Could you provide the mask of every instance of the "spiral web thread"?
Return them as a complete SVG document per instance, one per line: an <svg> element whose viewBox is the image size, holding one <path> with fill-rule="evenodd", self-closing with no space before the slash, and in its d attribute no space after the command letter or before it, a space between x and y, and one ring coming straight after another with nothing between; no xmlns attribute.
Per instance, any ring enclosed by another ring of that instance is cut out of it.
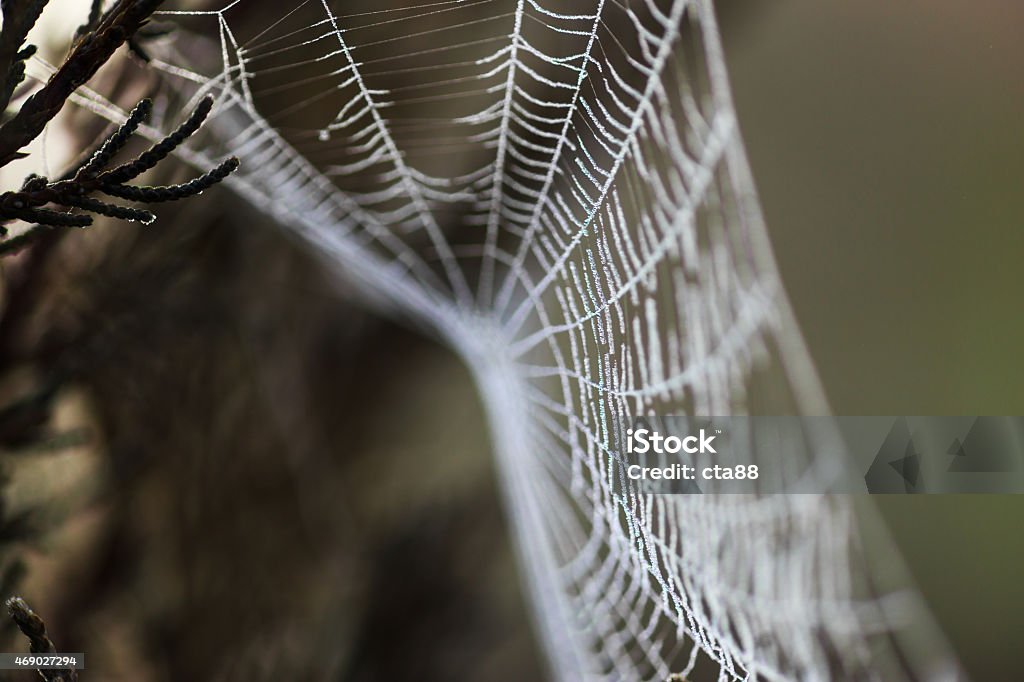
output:
<svg viewBox="0 0 1024 682"><path fill-rule="evenodd" d="M563 680L664 680L677 673L690 680L950 679L958 675L902 578L884 579L866 554L870 544L886 562L886 542L873 534L875 523L840 495L752 495L645 495L621 480L621 449L616 434L628 415L807 414L827 410L773 263L730 96L713 8L708 0L467 0L400 6L301 0L239 0L217 11L162 11L190 33L152 49L166 82L153 135L205 93L218 96L210 140L184 155L201 165L229 151L243 160L232 186L254 206L310 242L371 306L405 316L447 341L474 371L491 420L500 478L540 636L556 677ZM832 443L784 462L783 478L812 477L822 490L843 456ZM85 93L82 103L113 119L124 115L96 93Z"/></svg>

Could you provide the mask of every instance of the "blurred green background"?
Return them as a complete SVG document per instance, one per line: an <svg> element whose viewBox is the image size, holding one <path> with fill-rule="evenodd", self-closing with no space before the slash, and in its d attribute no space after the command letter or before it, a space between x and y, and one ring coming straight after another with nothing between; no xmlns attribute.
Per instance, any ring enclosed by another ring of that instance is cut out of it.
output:
<svg viewBox="0 0 1024 682"><path fill-rule="evenodd" d="M720 5L723 38L740 122L783 278L834 410L849 415L1024 414L1024 317L1021 313L1024 284L1024 122L1024 3L1002 0L926 2L922 0L837 2L789 0L777 2L725 2ZM1024 627L1024 496L875 497L929 604L976 680L1009 679L1021 660L1018 639Z"/></svg>

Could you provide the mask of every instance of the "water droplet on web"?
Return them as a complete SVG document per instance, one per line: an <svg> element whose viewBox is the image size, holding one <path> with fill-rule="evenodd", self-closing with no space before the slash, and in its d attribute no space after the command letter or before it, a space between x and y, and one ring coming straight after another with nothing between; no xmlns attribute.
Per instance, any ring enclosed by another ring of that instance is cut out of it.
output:
<svg viewBox="0 0 1024 682"><path fill-rule="evenodd" d="M331 132L327 129L323 129L319 131L318 136L319 141L324 142L330 141L331 136Z"/></svg>

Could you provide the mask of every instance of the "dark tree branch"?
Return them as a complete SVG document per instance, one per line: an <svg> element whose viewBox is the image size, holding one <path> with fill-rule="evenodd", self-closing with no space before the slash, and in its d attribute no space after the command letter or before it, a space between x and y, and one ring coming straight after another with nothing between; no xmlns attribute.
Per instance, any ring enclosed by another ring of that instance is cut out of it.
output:
<svg viewBox="0 0 1024 682"><path fill-rule="evenodd" d="M70 175L53 182L41 177L30 176L19 190L0 193L0 237L7 235L2 223L16 219L40 224L14 239L0 243L0 256L13 253L45 233L43 227L85 227L93 224L92 214L145 223L155 220L155 214L145 209L120 205L88 196L96 192L128 200L147 203L179 200L194 196L224 179L238 167L237 159L229 159L199 177L183 184L158 187L137 187L126 184L157 165L198 130L212 109L213 99L205 98L180 127L134 160L111 169L105 169L149 115L152 107L148 99L138 103L125 124L119 127L90 158ZM74 91L91 78L122 44L143 36L140 32L162 0L119 0L106 13L101 12L102 0L93 0L87 22L79 30L69 55L43 87L27 98L14 116L0 126L0 167L23 155L21 149L37 137L58 113ZM5 108L24 75L25 62L34 51L34 46L22 47L29 30L37 21L48 0L0 0L5 20L0 33L0 77L7 73L0 96Z"/></svg>
<svg viewBox="0 0 1024 682"><path fill-rule="evenodd" d="M33 55L36 48L31 45L22 48L28 33L35 24L47 4L47 0L3 0L1 4L4 20L3 26L0 32L0 74L4 78L0 92L0 112L5 111L16 88L24 78L25 70L25 61Z"/></svg>
<svg viewBox="0 0 1024 682"><path fill-rule="evenodd" d="M67 178L52 182L43 177L33 175L28 177L19 191L0 193L0 220L19 219L53 227L85 227L92 224L90 213L149 224L156 216L148 210L122 206L93 198L87 195L97 192L131 201L146 203L174 201L195 196L224 179L238 167L238 159L230 158L206 173L186 183L167 186L133 186L125 184L156 166L199 129L212 109L213 99L209 97L203 99L180 127L134 159L108 170L104 169L151 112L152 105L145 99L135 107L124 124L118 128L80 168ZM81 209L89 213L72 213L52 210L48 205ZM6 251L0 247L0 256Z"/></svg>
<svg viewBox="0 0 1024 682"><path fill-rule="evenodd" d="M41 89L27 98L17 113L0 127L0 168L18 156L20 150L40 134L48 122L55 117L75 90L89 80L111 57L117 49L136 33L163 0L119 0L116 4L99 19L94 29L81 36L64 62ZM11 16L5 2L4 18ZM45 5L45 0L35 0L33 4Z"/></svg>
<svg viewBox="0 0 1024 682"><path fill-rule="evenodd" d="M76 33L76 36L81 36L95 29L101 17L102 11L103 0L92 0L90 7L90 11L86 22L84 25L80 26Z"/></svg>
<svg viewBox="0 0 1024 682"><path fill-rule="evenodd" d="M30 642L30 652L34 654L49 654L58 653L54 644L49 638L44 621L28 605L21 597L11 597L6 603L10 617ZM79 679L77 673L74 669L64 670L41 670L37 673L48 682L75 682Z"/></svg>

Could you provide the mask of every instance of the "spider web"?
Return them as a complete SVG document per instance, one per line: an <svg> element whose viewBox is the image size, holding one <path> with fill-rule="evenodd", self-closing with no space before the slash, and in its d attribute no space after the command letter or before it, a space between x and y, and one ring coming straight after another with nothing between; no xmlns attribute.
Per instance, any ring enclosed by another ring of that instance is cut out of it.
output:
<svg viewBox="0 0 1024 682"><path fill-rule="evenodd" d="M310 0L238 0L217 11L162 11L191 33L152 50L167 80L152 133L173 124L174 115L210 92L219 98L205 144L185 154L201 165L229 150L243 161L232 186L254 206L305 239L376 308L404 316L445 340L472 368L488 410L503 490L538 628L556 677L563 680L706 679L946 679L957 674L898 569L883 572L868 552L893 562L872 518L838 495L743 495L650 495L617 481L623 460L617 434L630 415L814 414L828 411L775 268L732 107L713 8L708 0L468 0L388 7ZM826 489L829 465L841 466L841 449L826 443L787 464L787 479L811 476ZM122 115L101 97L85 95L85 104L115 119Z"/></svg>

